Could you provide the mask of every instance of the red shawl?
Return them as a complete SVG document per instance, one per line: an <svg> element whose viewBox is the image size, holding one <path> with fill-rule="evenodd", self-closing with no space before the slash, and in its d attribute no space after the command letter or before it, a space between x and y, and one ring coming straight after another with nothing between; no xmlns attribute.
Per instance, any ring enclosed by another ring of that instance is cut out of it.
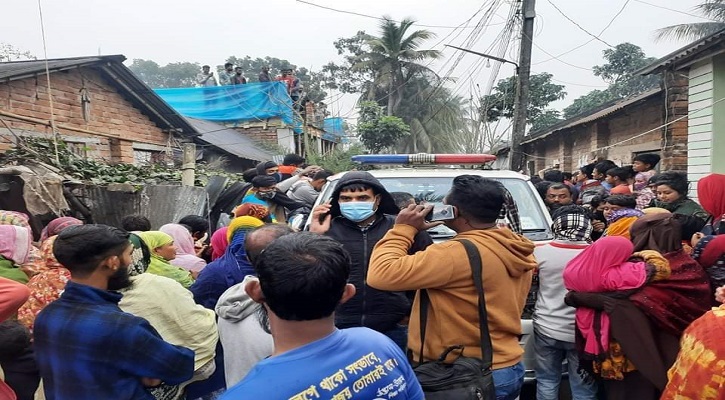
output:
<svg viewBox="0 0 725 400"><path fill-rule="evenodd" d="M677 337L681 336L683 331L695 320L709 310L712 296L708 276L705 271L698 263L682 250L663 254L670 264L671 274L669 278L665 280L651 282L636 293L630 296L630 300L654 321L656 325Z"/></svg>

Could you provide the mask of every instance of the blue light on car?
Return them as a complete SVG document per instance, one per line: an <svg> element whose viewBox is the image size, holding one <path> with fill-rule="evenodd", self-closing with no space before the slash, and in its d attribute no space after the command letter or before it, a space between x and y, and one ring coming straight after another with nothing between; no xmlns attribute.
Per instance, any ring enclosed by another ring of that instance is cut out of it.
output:
<svg viewBox="0 0 725 400"><path fill-rule="evenodd" d="M382 154L374 154L370 155L357 155L352 157L352 161L357 163L364 164L405 164L409 163L409 157L407 154L399 155L392 154L388 155Z"/></svg>

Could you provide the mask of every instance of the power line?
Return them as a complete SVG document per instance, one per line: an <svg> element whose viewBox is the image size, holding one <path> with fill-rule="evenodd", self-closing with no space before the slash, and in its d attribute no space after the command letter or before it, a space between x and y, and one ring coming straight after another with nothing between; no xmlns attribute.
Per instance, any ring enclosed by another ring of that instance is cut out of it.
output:
<svg viewBox="0 0 725 400"><path fill-rule="evenodd" d="M613 46L597 36L593 34L587 30L567 15L558 7L550 0L546 1L553 6L562 16L573 24L581 30L598 41L606 45L611 48L615 48Z"/></svg>
<svg viewBox="0 0 725 400"><path fill-rule="evenodd" d="M631 0L626 0L622 6L605 27L599 32L598 36L601 36L614 22L622 13L625 9ZM561 57L577 50L587 45L596 39L592 38L584 43L569 50L557 55L557 57ZM544 63L556 59L553 57L548 59L538 62L531 64L536 65Z"/></svg>
<svg viewBox="0 0 725 400"><path fill-rule="evenodd" d="M387 20L384 18L378 17L353 11L343 10L321 5L302 0L296 0L297 2L332 11L347 14L359 16L378 20L383 21ZM471 28L476 28L469 26L459 27L453 26L433 25L429 25L414 23L414 25L427 28L444 28L448 29ZM500 23L494 23L489 25L501 25L506 22L502 22ZM400 23L400 21L389 19L391 21L398 23Z"/></svg>
<svg viewBox="0 0 725 400"><path fill-rule="evenodd" d="M558 61L564 64L578 69L590 71L594 71L593 70L592 68L583 67L569 63L569 62L563 60L547 51L540 46L534 41L532 41L533 45L538 49L549 56L553 59Z"/></svg>
<svg viewBox="0 0 725 400"><path fill-rule="evenodd" d="M557 79L552 77L551 80L556 82L563 83L568 85L585 87L596 88L608 88L608 86L606 85L596 85L582 84L569 82Z"/></svg>
<svg viewBox="0 0 725 400"><path fill-rule="evenodd" d="M703 19L715 22L722 22L715 19L713 19L699 15L694 14L679 10L655 4L640 0L633 0L636 2L658 8L685 15L701 19Z"/></svg>

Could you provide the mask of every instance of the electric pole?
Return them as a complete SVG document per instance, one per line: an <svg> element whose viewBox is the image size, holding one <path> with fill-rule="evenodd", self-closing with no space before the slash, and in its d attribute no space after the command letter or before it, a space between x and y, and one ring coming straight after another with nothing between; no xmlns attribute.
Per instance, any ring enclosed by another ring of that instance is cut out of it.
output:
<svg viewBox="0 0 725 400"><path fill-rule="evenodd" d="M520 51L518 67L516 96L514 106L514 116L510 146L510 170L517 172L524 169L524 156L521 145L526 131L527 113L527 108L530 96L529 92L530 74L535 12L535 0L521 0L521 16L523 22L521 32Z"/></svg>

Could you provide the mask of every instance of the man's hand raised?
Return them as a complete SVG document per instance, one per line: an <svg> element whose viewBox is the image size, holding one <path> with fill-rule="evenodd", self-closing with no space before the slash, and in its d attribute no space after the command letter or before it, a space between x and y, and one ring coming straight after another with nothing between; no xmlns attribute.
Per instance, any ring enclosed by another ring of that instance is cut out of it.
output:
<svg viewBox="0 0 725 400"><path fill-rule="evenodd" d="M324 203L326 204L321 204L315 207L312 212L312 219L309 230L314 233L323 234L330 230L332 216L330 214L331 205L328 203Z"/></svg>
<svg viewBox="0 0 725 400"><path fill-rule="evenodd" d="M427 206L411 204L408 207L401 210L396 219L396 224L402 224L411 226L415 228L419 231L423 231L443 224L443 221L428 222L424 219L433 210L433 205L425 205Z"/></svg>

